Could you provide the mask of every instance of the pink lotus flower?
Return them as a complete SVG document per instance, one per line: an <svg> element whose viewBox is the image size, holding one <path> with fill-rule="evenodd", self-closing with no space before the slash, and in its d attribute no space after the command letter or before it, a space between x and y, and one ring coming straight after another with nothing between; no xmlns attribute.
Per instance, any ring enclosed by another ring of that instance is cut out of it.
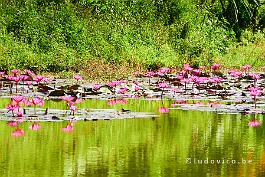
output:
<svg viewBox="0 0 265 177"><path fill-rule="evenodd" d="M144 76L149 77L151 77L155 75L155 73L151 71L150 72L146 72L144 75Z"/></svg>
<svg viewBox="0 0 265 177"><path fill-rule="evenodd" d="M29 128L30 129L36 131L40 129L41 129L41 125L37 123L33 123Z"/></svg>
<svg viewBox="0 0 265 177"><path fill-rule="evenodd" d="M12 72L10 73L13 73L15 76L19 71L20 73L20 70L14 69L10 71Z"/></svg>
<svg viewBox="0 0 265 177"><path fill-rule="evenodd" d="M75 75L74 78L75 79L78 81L84 80L83 79L83 77L79 75Z"/></svg>
<svg viewBox="0 0 265 177"><path fill-rule="evenodd" d="M140 86L137 85L139 84L133 83L132 85L132 89L135 93L136 92L140 90Z"/></svg>
<svg viewBox="0 0 265 177"><path fill-rule="evenodd" d="M26 98L23 96L12 96L12 101L18 105L19 103L24 102L22 101Z"/></svg>
<svg viewBox="0 0 265 177"><path fill-rule="evenodd" d="M212 77L214 78L209 78L208 81L208 83L220 83L223 79L224 78L216 77Z"/></svg>
<svg viewBox="0 0 265 177"><path fill-rule="evenodd" d="M203 83L207 81L207 78L205 77L192 76L190 79L192 81L197 84L199 84Z"/></svg>
<svg viewBox="0 0 265 177"><path fill-rule="evenodd" d="M229 72L230 76L234 77L238 77L242 76L242 72L239 72L235 70L230 70Z"/></svg>
<svg viewBox="0 0 265 177"><path fill-rule="evenodd" d="M95 84L93 87L93 90L97 91L98 90L103 86L99 84Z"/></svg>
<svg viewBox="0 0 265 177"><path fill-rule="evenodd" d="M23 101L24 105L29 106L33 105L33 103L29 100L26 99Z"/></svg>
<svg viewBox="0 0 265 177"><path fill-rule="evenodd" d="M78 104L82 102L82 99L78 98L79 99L76 99L75 103Z"/></svg>
<svg viewBox="0 0 265 177"><path fill-rule="evenodd" d="M28 69L27 68L26 73L29 75L34 76L36 74L34 72Z"/></svg>
<svg viewBox="0 0 265 177"><path fill-rule="evenodd" d="M250 93L250 95L256 97L256 96L260 96L262 94L262 90L258 87L251 87L250 89L249 87Z"/></svg>
<svg viewBox="0 0 265 177"><path fill-rule="evenodd" d="M74 97L70 95L66 96L62 96L61 99L67 102L69 102L75 99L74 98Z"/></svg>
<svg viewBox="0 0 265 177"><path fill-rule="evenodd" d="M69 123L71 124L67 124L66 127L62 128L63 133L64 132L68 132L68 133L73 131L73 123Z"/></svg>
<svg viewBox="0 0 265 177"><path fill-rule="evenodd" d="M192 66L191 68L189 64L184 64L183 66L184 70L188 71L192 71L193 70Z"/></svg>
<svg viewBox="0 0 265 177"><path fill-rule="evenodd" d="M216 63L212 65L211 68L213 70L218 70L220 68L221 64L216 64Z"/></svg>
<svg viewBox="0 0 265 177"><path fill-rule="evenodd" d="M30 79L31 78L27 75L20 75L19 77L21 81L25 81Z"/></svg>
<svg viewBox="0 0 265 177"><path fill-rule="evenodd" d="M262 123L257 120L253 120L251 121L247 124L251 127L257 127L261 125L261 124Z"/></svg>
<svg viewBox="0 0 265 177"><path fill-rule="evenodd" d="M167 74L171 72L171 69L169 68L160 68L159 71L159 73L163 74Z"/></svg>
<svg viewBox="0 0 265 177"><path fill-rule="evenodd" d="M201 74L201 70L199 69L194 69L193 71L193 75L199 76Z"/></svg>
<svg viewBox="0 0 265 177"><path fill-rule="evenodd" d="M17 83L21 81L21 77L12 77L12 80L16 82Z"/></svg>
<svg viewBox="0 0 265 177"><path fill-rule="evenodd" d="M111 87L117 87L118 86L123 82L119 81L111 81L113 82L109 82L107 85Z"/></svg>
<svg viewBox="0 0 265 177"><path fill-rule="evenodd" d="M43 106L44 104L44 100L38 97L34 97L31 101L33 105Z"/></svg>
<svg viewBox="0 0 265 177"><path fill-rule="evenodd" d="M125 92L129 89L125 88L119 88L118 90L117 88L117 93L120 94L125 94Z"/></svg>
<svg viewBox="0 0 265 177"><path fill-rule="evenodd" d="M164 113L168 113L169 112L169 108L165 107L160 107L159 110L159 112L163 114Z"/></svg>
<svg viewBox="0 0 265 177"><path fill-rule="evenodd" d="M250 73L249 76L250 76L255 80L261 79L260 78L260 74L252 73Z"/></svg>
<svg viewBox="0 0 265 177"><path fill-rule="evenodd" d="M40 83L42 80L43 82L44 76L36 76L38 77L34 78L34 82L35 81L38 83Z"/></svg>
<svg viewBox="0 0 265 177"><path fill-rule="evenodd" d="M250 89L249 87L250 93L250 95L254 97L254 106L256 109L256 100L257 102L256 97L261 95L262 93L261 89L258 87L251 87Z"/></svg>
<svg viewBox="0 0 265 177"><path fill-rule="evenodd" d="M10 104L5 107L9 110L7 111L11 111L18 110L20 107L18 105Z"/></svg>
<svg viewBox="0 0 265 177"><path fill-rule="evenodd" d="M162 89L167 88L170 86L166 83L164 82L163 82L161 83L159 83L158 86L160 88L164 88Z"/></svg>
<svg viewBox="0 0 265 177"><path fill-rule="evenodd" d="M71 104L70 109L71 111L75 111L77 108L76 106L72 105Z"/></svg>
<svg viewBox="0 0 265 177"><path fill-rule="evenodd" d="M12 132L11 136L12 135L14 137L20 137L25 135L25 133L23 129L17 128Z"/></svg>
<svg viewBox="0 0 265 177"><path fill-rule="evenodd" d="M243 71L248 71L251 67L252 66L248 64L240 67Z"/></svg>

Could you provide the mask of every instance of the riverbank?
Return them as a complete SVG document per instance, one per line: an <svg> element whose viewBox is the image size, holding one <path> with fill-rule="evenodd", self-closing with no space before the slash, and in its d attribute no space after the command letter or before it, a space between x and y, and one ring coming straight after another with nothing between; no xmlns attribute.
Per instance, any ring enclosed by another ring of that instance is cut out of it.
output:
<svg viewBox="0 0 265 177"><path fill-rule="evenodd" d="M0 4L1 9L0 24L0 70L23 69L31 69L39 73L48 73L66 76L70 73L80 73L90 79L117 79L134 71L145 70L156 70L162 67L180 67L185 63L189 63L193 66L205 65L209 66L215 63L220 63L225 66L232 67L249 64L255 67L263 66L265 62L265 37L263 32L265 15L264 5L257 6L258 14L255 26L252 18L247 18L242 14L252 14L246 10L254 9L256 4L246 3L240 5L241 1L236 4L240 7L235 18L233 8L229 9L228 2L223 8L219 2L195 2L191 0L187 1L123 1L117 2L111 0L107 2L103 1L49 1L41 0L39 1L16 1L8 2L3 0ZM241 7L248 7L247 9Z"/></svg>

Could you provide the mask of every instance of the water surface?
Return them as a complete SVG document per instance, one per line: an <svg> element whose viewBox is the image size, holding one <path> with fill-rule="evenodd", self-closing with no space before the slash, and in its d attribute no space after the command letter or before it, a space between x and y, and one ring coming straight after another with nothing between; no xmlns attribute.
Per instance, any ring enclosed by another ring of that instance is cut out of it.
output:
<svg viewBox="0 0 265 177"><path fill-rule="evenodd" d="M173 110L168 114L159 114L157 111L160 106L168 106L171 102L132 100L126 105L109 106L104 100L89 100L81 104L81 108L112 108L119 109L123 108L135 111L155 112L161 116L157 118L112 120L82 121L75 123L73 132L68 133L62 132L62 128L66 126L67 122L61 122L57 123L47 122L40 123L42 127L39 131L29 130L30 122L23 122L19 127L25 130L25 137L12 137L11 133L16 128L7 126L5 121L0 122L0 170L1 176L10 176L18 177L22 176L31 177L53 176L57 177L70 176L133 176L149 176L153 177L166 176L265 176L265 160L264 141L265 130L264 125L254 128L248 126L248 122L254 115L240 115L218 114L206 112ZM64 108L64 102L49 102L45 105L54 108ZM3 100L0 104L3 108L9 101ZM262 121L265 115L255 117ZM218 165L217 159L221 161ZM212 165L211 160L215 160Z"/></svg>

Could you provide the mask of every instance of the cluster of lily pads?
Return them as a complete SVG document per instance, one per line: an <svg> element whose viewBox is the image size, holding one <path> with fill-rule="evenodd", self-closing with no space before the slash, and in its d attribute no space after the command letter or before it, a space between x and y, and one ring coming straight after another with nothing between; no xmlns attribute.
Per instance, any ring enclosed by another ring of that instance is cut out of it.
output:
<svg viewBox="0 0 265 177"><path fill-rule="evenodd" d="M154 114L134 113L127 110L113 111L101 110L87 111L87 109L80 109L77 105L85 99L102 99L106 100L108 105L127 104L129 99L162 100L162 105L158 111L162 114L169 113L172 109L209 111L213 111L218 113L265 114L264 108L265 104L264 90L265 84L265 67L262 67L260 72L254 72L249 64L236 69L225 69L219 64L214 64L209 67L202 66L192 67L188 64L184 64L182 68L161 68L156 71L150 71L143 73L135 72L132 76L125 80L117 80L104 83L88 83L79 75L74 75L73 80L53 79L35 74L32 70L19 71L21 70L0 71L0 91L1 97L10 98L10 103L0 113L3 119L9 120L8 125L17 127L13 134L15 136L23 135L24 131L18 128L19 123L25 120L39 120L52 121L71 120L62 130L70 133L73 129L73 120L89 120L126 118L145 117L154 117ZM66 102L65 110L55 110L47 108L42 108L47 99L58 99ZM250 121L249 126L259 126L260 122L255 119ZM41 126L35 122L30 127L31 130L38 130ZM164 102L169 100L173 102L170 107L163 106ZM105 112L102 116L101 112Z"/></svg>

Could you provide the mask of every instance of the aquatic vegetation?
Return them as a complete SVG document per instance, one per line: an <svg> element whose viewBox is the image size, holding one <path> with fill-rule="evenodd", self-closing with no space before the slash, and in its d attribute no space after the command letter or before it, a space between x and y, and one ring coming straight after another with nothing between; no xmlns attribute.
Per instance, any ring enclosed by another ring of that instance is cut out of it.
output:
<svg viewBox="0 0 265 177"><path fill-rule="evenodd" d="M123 118L148 117L154 117L156 114L130 112L126 107L131 99L140 100L161 100L163 106L153 110L162 114L168 113L172 109L205 111L209 111L217 113L233 113L245 115L248 114L264 114L264 85L265 77L263 73L254 72L249 65L242 66L240 70L234 69L226 70L222 68L220 64L214 64L210 66L192 66L187 63L181 68L161 68L153 71L133 73L131 77L126 80L122 79L94 84L86 82L81 75L73 75L73 79L79 82L79 84L74 84L73 80L56 79L38 75L29 70L24 71L20 70L11 72L5 71L0 71L2 84L0 94L10 99L10 101L0 113L4 117L11 121L37 120L52 121L75 120L107 120ZM97 111L77 105L87 99L97 99L106 100L106 105L110 108L115 105L116 110L114 112L105 110ZM50 109L45 103L48 99L53 99L65 102L65 109ZM73 125L69 124L62 130L69 131L73 130ZM31 124L32 129L38 129L39 125ZM10 126L17 126L20 124L9 122ZM17 80L14 78L21 78Z"/></svg>

